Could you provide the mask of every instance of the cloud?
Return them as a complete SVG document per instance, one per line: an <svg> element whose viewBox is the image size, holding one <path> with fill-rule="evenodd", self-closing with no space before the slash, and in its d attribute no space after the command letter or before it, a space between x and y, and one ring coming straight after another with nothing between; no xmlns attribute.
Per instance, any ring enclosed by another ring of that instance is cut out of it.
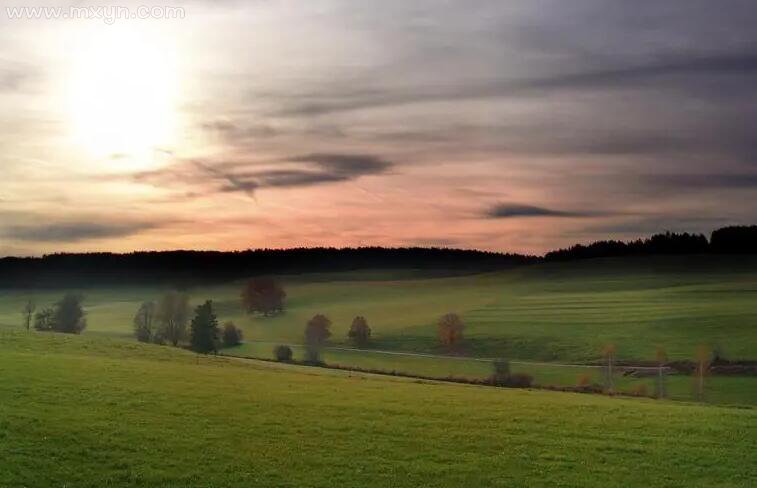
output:
<svg viewBox="0 0 757 488"><path fill-rule="evenodd" d="M551 209L532 205L502 203L489 208L485 213L487 217L496 219L513 218L550 217L559 218L584 218L606 216L611 214L599 212L579 211L568 211Z"/></svg>
<svg viewBox="0 0 757 488"><path fill-rule="evenodd" d="M293 157L289 160L300 162L313 164L325 172L346 177L352 177L370 174L376 174L384 172L392 166L392 163L376 156L361 154L314 153L312 154Z"/></svg>
<svg viewBox="0 0 757 488"><path fill-rule="evenodd" d="M36 242L77 242L96 239L123 237L129 236L158 226L157 224L144 222L140 223L114 223L69 222L46 225L15 225L3 228L0 232L5 238L19 241Z"/></svg>
<svg viewBox="0 0 757 488"><path fill-rule="evenodd" d="M558 90L577 89L604 89L631 86L638 88L644 82L655 81L657 88L663 79L683 79L734 75L742 78L757 73L757 52L732 53L726 52L717 55L699 56L672 56L658 61L597 69L558 73L541 77L495 80L483 83L468 83L464 85L408 87L403 90L388 90L356 93L349 91L339 92L340 85L332 87L333 91L311 94L309 99L300 100L285 106L277 115L300 116L310 116L355 110L399 106L411 104L536 95Z"/></svg>
<svg viewBox="0 0 757 488"><path fill-rule="evenodd" d="M232 192L243 192L254 198L255 191L264 188L288 188L312 186L329 183L349 181L364 176L381 174L393 167L393 163L377 156L363 154L313 153L274 160L241 162L218 162L195 160L183 161L164 169L131 175L134 180L162 186L172 186L179 184L205 190L199 193Z"/></svg>
<svg viewBox="0 0 757 488"><path fill-rule="evenodd" d="M700 174L676 174L648 175L643 178L644 182L653 187L659 187L675 189L677 190L686 189L696 190L717 188L732 189L752 189L757 188L757 174L751 173L726 173L720 174L714 173Z"/></svg>

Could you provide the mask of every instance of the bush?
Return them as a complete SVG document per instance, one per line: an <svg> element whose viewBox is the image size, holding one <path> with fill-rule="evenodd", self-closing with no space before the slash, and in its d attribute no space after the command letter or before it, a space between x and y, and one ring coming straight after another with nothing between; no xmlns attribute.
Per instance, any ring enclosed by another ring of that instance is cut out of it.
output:
<svg viewBox="0 0 757 488"><path fill-rule="evenodd" d="M577 381L577 386L580 387L586 387L592 384L592 379L591 375L587 373L583 373L578 376Z"/></svg>
<svg viewBox="0 0 757 488"><path fill-rule="evenodd" d="M54 323L54 310L51 308L46 308L36 313L34 319L34 328L39 331L52 331Z"/></svg>
<svg viewBox="0 0 757 488"><path fill-rule="evenodd" d="M527 388L531 387L533 382L533 378L530 374L524 373L515 373L510 376L505 386L516 388Z"/></svg>
<svg viewBox="0 0 757 488"><path fill-rule="evenodd" d="M229 321L224 324L222 336L223 347L232 347L241 344L243 336L242 330L235 326L233 322Z"/></svg>
<svg viewBox="0 0 757 488"><path fill-rule="evenodd" d="M289 346L285 345L277 345L274 349L274 357L276 361L283 362L288 362L292 360L293 355L292 350Z"/></svg>
<svg viewBox="0 0 757 488"><path fill-rule="evenodd" d="M631 393L632 395L641 397L645 397L649 396L648 389L647 385L642 383L637 385L632 388Z"/></svg>

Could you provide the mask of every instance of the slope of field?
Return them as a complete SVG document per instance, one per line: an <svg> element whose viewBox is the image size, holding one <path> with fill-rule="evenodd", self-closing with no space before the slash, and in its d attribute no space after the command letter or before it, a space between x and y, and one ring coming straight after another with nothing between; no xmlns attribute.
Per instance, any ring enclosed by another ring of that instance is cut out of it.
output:
<svg viewBox="0 0 757 488"><path fill-rule="evenodd" d="M239 302L240 282L189 290L194 302L213 298L221 321L232 320L244 328L249 339L301 343L304 324L315 313L326 313L333 321L333 344L346 343L346 332L354 315L365 315L374 331L374 348L435 353L443 352L436 341L436 319L449 311L461 313L467 325L464 352L472 356L579 362L598 360L602 346L611 342L617 345L619 359L653 359L657 345L664 346L672 359L690 359L699 345L716 346L727 358L754 359L757 349L757 261L754 257L668 256L594 260L526 266L503 272L458 277L426 276L421 272L360 272L282 277L288 294L286 313L275 317L252 317L244 315ZM120 288L84 290L89 320L88 334L131 335L131 320L141 301L159 297L160 288ZM66 290L24 291L0 291L0 324L19 325L21 305L29 295L35 295L40 306L52 303Z"/></svg>
<svg viewBox="0 0 757 488"><path fill-rule="evenodd" d="M0 486L299 486L670 486L753 486L757 472L757 411L563 393L514 390L413 381L223 358L199 357L180 350L99 337L65 337L53 334L25 333L0 329Z"/></svg>

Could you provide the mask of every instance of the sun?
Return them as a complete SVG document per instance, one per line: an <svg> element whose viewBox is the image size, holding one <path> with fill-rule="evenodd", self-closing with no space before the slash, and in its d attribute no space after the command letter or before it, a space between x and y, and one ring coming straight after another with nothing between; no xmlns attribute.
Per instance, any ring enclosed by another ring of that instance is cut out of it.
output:
<svg viewBox="0 0 757 488"><path fill-rule="evenodd" d="M74 61L68 84L68 97L71 131L74 142L95 157L105 158L138 168L152 166L156 155L171 148L175 142L177 127L177 102L179 85L176 71L175 50L161 38L129 26L101 26L80 38L73 57Z"/></svg>

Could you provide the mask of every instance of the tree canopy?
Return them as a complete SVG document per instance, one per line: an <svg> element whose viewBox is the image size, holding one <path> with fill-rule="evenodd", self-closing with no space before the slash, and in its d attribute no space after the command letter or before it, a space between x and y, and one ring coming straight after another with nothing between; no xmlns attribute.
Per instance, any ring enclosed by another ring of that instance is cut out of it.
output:
<svg viewBox="0 0 757 488"><path fill-rule="evenodd" d="M286 293L278 282L272 278L268 277L258 277L248 281L242 290L241 297L243 307L247 313L260 313L267 316L282 312L284 307L284 301L286 297Z"/></svg>
<svg viewBox="0 0 757 488"><path fill-rule="evenodd" d="M218 321L213 309L212 301L208 300L206 302L195 309L195 316L192 321L190 327L190 346L193 351L206 354L210 352L217 352L219 337L219 332Z"/></svg>

